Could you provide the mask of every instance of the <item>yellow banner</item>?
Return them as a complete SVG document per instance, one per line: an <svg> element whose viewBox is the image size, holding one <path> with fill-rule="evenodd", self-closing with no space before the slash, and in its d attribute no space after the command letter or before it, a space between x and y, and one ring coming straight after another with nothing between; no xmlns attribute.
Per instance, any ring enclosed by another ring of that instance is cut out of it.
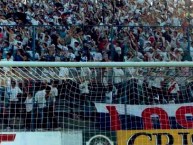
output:
<svg viewBox="0 0 193 145"><path fill-rule="evenodd" d="M177 130L145 130L121 131L117 131L117 139L118 145L192 145L193 143L193 130L184 129L181 129Z"/></svg>

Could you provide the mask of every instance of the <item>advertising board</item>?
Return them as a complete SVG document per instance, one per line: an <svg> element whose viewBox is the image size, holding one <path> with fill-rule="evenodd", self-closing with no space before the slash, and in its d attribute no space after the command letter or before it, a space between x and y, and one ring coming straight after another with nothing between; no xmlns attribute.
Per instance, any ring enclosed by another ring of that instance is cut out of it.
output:
<svg viewBox="0 0 193 145"><path fill-rule="evenodd" d="M183 129L181 130L145 130L127 131L117 131L117 141L118 145L142 145L140 144L147 145L192 145L193 143L193 130L189 130Z"/></svg>
<svg viewBox="0 0 193 145"><path fill-rule="evenodd" d="M10 132L12 133L4 132L0 133L0 145L82 145L82 132L72 131L68 131L66 132Z"/></svg>
<svg viewBox="0 0 193 145"><path fill-rule="evenodd" d="M116 133L112 131L113 132L105 131L107 132L100 131L100 132L98 131L94 132L90 131L87 131L83 132L83 140L84 144L82 145L116 145Z"/></svg>
<svg viewBox="0 0 193 145"><path fill-rule="evenodd" d="M4 132L0 134L0 145L54 145L61 145L61 133L59 132L15 132L7 133L9 132Z"/></svg>
<svg viewBox="0 0 193 145"><path fill-rule="evenodd" d="M62 139L62 144L60 145L83 145L83 142L82 131L78 131L74 130L75 131L70 131L62 132L62 136L61 141Z"/></svg>

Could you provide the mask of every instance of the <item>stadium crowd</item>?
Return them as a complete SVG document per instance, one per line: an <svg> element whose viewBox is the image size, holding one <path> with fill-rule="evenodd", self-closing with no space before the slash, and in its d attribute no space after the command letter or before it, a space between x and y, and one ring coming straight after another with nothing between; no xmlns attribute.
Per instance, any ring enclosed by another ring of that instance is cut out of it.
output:
<svg viewBox="0 0 193 145"><path fill-rule="evenodd" d="M161 1L151 0L73 0L37 1L25 4L18 0L2 0L0 3L0 59L7 61L73 61L77 62L98 61L108 62L115 61L175 61L192 61L193 57L193 36L191 26L193 25L193 21L183 0L163 0ZM107 69L100 75L101 71L87 68L81 68L79 76L81 76L77 86L74 82L65 82L66 89L53 86L57 89L62 89L62 95L72 97L71 93L85 104L87 96L92 96L96 91L101 94L94 94L97 96L104 96L105 99L101 102L110 103L128 103L133 104L174 103L187 102L185 95L193 97L192 92L192 87L187 87L183 93L181 90L183 79L177 80L173 78L179 75L186 77L192 75L192 71L185 68L181 68L176 70L172 68L157 68L160 70L150 70L142 68L138 69L131 68L124 70L119 68ZM37 104L37 115L40 120L39 122L44 121L42 116L44 115L52 119L54 118L53 109L55 106L55 98L60 97L60 93L56 92L50 96L49 92L53 92L53 88L52 83L31 93L24 91L25 87L16 87L15 81L11 86L11 94L5 89L5 98L14 112L10 112L13 116L19 112L18 108L19 101L26 105L26 122L30 122L31 111L33 110L32 101L32 93ZM58 76L63 77L67 77L71 74L69 69L61 67ZM125 97L122 81L126 78L126 95L129 97ZM97 75L102 76L100 84L93 80L93 75L97 80ZM25 96L23 100L18 99L18 94ZM51 102L51 107L46 104ZM7 72L7 67L3 69ZM30 128L29 123L26 127ZM168 74L171 77L167 79ZM50 74L50 70L46 73Z"/></svg>
<svg viewBox="0 0 193 145"><path fill-rule="evenodd" d="M193 22L188 12L188 8L183 0L165 0L161 1L149 0L93 0L75 0L35 1L25 4L20 1L7 0L0 2L0 38L1 58L6 60L6 54L10 51L11 60L18 61L38 60L41 61L175 61L192 60L193 54L188 59L189 53L189 48L193 50L191 42L193 34L187 27L193 24ZM35 25L35 35L33 27L28 25ZM4 25L11 25L9 26L2 26Z"/></svg>

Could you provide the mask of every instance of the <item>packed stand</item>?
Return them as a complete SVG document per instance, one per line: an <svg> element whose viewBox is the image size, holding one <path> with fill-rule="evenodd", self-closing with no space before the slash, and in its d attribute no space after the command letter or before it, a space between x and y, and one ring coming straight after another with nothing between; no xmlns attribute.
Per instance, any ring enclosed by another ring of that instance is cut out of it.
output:
<svg viewBox="0 0 193 145"><path fill-rule="evenodd" d="M193 49L191 44L192 36L191 30L188 29L189 24L193 24L191 17L188 17L188 9L183 0L174 1L166 0L161 1L147 0L123 0L115 1L105 0L69 1L65 0L49 1L42 1L26 4L10 0L5 2L0 2L1 13L0 18L0 38L1 58L7 60L6 54L11 54L11 60L18 61L27 61L31 60L46 61L175 61L192 60L193 54L188 52ZM34 30L31 25L36 26Z"/></svg>

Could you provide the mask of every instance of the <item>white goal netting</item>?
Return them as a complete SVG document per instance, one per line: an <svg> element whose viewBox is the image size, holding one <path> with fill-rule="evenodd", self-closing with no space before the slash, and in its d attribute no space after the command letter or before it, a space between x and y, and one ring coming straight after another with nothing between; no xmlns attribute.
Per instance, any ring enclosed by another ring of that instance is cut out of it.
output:
<svg viewBox="0 0 193 145"><path fill-rule="evenodd" d="M1 130L6 131L14 130L19 131L50 130L79 130L89 132L105 132L123 130L150 130L171 129L188 129L192 128L192 119L193 86L192 77L193 71L192 67L163 67L138 67L88 67L81 65L78 67L19 67L4 67L0 73L1 82L0 91L0 112Z"/></svg>

